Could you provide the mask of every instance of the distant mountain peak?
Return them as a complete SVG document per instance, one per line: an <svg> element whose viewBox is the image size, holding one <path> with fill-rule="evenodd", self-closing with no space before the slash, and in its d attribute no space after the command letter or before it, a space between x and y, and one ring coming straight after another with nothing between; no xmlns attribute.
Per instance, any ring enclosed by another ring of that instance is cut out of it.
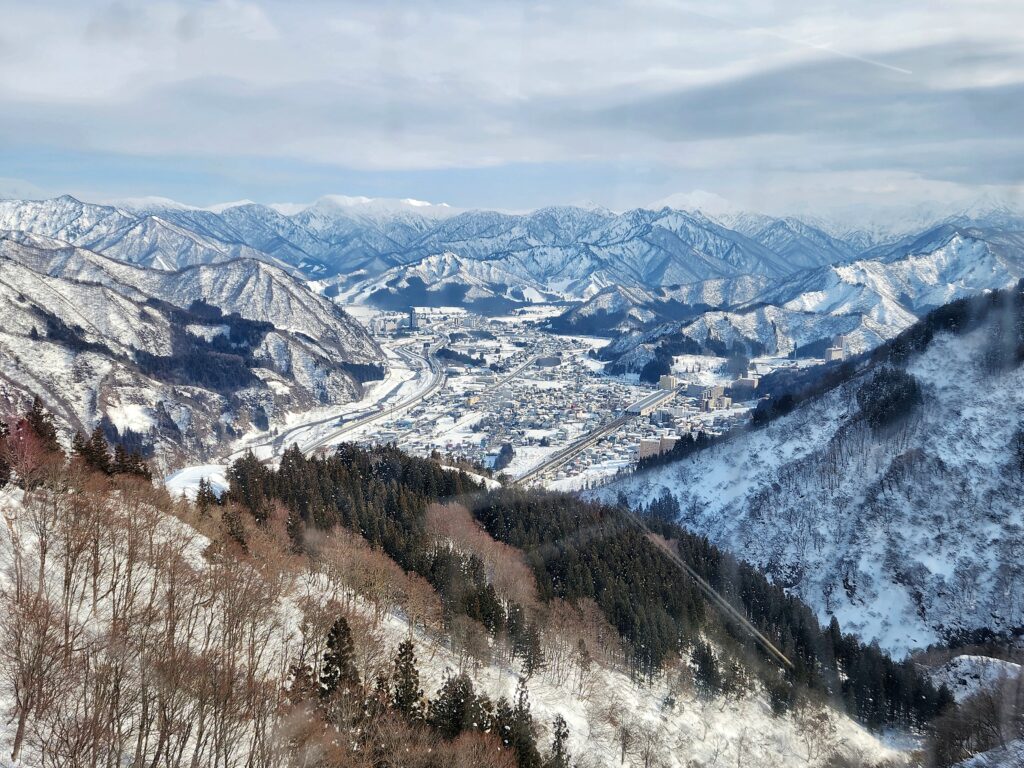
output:
<svg viewBox="0 0 1024 768"><path fill-rule="evenodd" d="M645 207L655 210L660 210L667 207L677 210L700 211L710 216L728 213L735 213L740 210L734 203L716 193L704 190L693 190L685 193L681 192L672 194L651 203Z"/></svg>
<svg viewBox="0 0 1024 768"><path fill-rule="evenodd" d="M307 211L314 211L324 214L336 212L375 217L386 217L410 212L421 216L438 218L450 216L459 211L446 203L434 203L412 198L376 198L364 196L351 196L336 194L326 195L307 205L285 203L281 204L272 204L270 207L279 212L290 216Z"/></svg>

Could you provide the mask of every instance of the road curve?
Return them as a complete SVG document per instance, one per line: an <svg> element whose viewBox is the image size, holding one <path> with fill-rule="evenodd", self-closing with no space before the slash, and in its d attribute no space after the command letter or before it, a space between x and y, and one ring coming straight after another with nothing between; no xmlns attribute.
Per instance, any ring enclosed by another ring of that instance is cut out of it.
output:
<svg viewBox="0 0 1024 768"><path fill-rule="evenodd" d="M401 350L400 354L405 354L425 362L431 373L432 381L424 390L392 406L376 411L343 424L336 430L306 446L302 451L307 455L311 454L345 434L351 431L396 414L414 406L437 391L444 386L446 379L442 365L434 356L445 342L437 341L430 347L427 358L407 350Z"/></svg>

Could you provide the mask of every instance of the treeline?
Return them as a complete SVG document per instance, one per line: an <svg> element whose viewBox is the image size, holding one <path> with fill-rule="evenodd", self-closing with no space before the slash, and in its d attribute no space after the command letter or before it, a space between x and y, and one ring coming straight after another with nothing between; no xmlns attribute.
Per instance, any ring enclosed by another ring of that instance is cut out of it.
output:
<svg viewBox="0 0 1024 768"><path fill-rule="evenodd" d="M911 661L895 662L875 645L864 645L854 635L842 633L838 622L833 616L827 629L820 626L813 609L766 578L752 566L717 548L706 539L688 532L677 524L679 509L674 497L665 494L642 511L647 526L674 544L686 561L721 594L741 609L747 619L769 635L795 667L786 674L789 680L842 701L848 713L872 728L895 724L910 727L923 726L948 709L954 701L946 687L936 688ZM771 691L773 706L786 706L785 691L777 688Z"/></svg>
<svg viewBox="0 0 1024 768"><path fill-rule="evenodd" d="M520 679L513 701L502 697L495 702L475 689L469 675L447 673L434 699L424 696L413 642L410 638L400 643L388 671L379 673L374 681L362 680L357 665L357 646L347 620L341 615L333 623L326 639L326 646L317 665L298 663L291 668L287 705L304 721L304 733L316 736L321 727L343 733L350 752L360 753L366 765L393 765L395 733L406 733L406 740L441 739L441 743L437 762L424 765L479 765L487 755L487 763L520 768L569 768L572 760L567 746L568 730L560 715L553 723L551 747L544 758L538 748L525 677ZM299 764L310 758L317 759L323 738L296 739L292 751ZM421 760L427 755L407 753L404 760Z"/></svg>
<svg viewBox="0 0 1024 768"><path fill-rule="evenodd" d="M205 527L205 536L174 517L202 513L197 507L173 502L165 491L140 478L105 472L98 433L80 442L69 464L60 449L48 415L39 406L14 421L0 448L8 476L24 489L18 514L9 517L2 544L18 564L0 584L0 678L4 686L11 764L79 766L118 765L209 766L213 768L385 768L570 768L565 722L556 717L550 749L539 746L524 679L512 700L482 696L465 675L448 674L434 697L423 694L412 641L402 642L391 662L380 648L382 638L358 611L347 610L330 578L325 593L297 599L288 586L304 561L285 554L273 524L250 530L252 555L241 553L217 531L213 516L191 517L191 522ZM354 632L349 621L362 622Z"/></svg>
<svg viewBox="0 0 1024 768"><path fill-rule="evenodd" d="M345 443L331 456L306 458L296 446L284 451L278 470L269 469L250 454L235 462L228 471L229 489L225 501L235 501L249 509L259 522L267 519L276 500L289 510L288 531L295 551L307 549L306 528L326 530L339 525L354 531L384 552L403 569L423 577L441 596L446 625L450 627L456 617L463 616L481 623L493 639L505 639L528 676L543 664L537 627L516 601L500 597L487 577L483 563L476 554L458 551L437 541L427 532L426 513L429 503L482 490L464 471L444 469L433 461L412 457L389 445L367 450Z"/></svg>
<svg viewBox="0 0 1024 768"><path fill-rule="evenodd" d="M259 386L262 381L250 370L259 364L253 354L268 332L275 328L271 323L248 320L235 313L224 315L219 308L201 301L193 302L187 310L155 299L151 299L146 303L164 312L171 318L172 350L171 355L157 355L140 350L135 353L135 362L143 373L163 382L202 387L227 394L252 386ZM188 332L187 327L197 325L210 327L213 332L208 339Z"/></svg>
<svg viewBox="0 0 1024 768"><path fill-rule="evenodd" d="M650 679L671 660L696 649L703 636L711 635L732 654L733 661L704 662L710 689L725 690L729 678L749 668L765 682L779 711L784 711L802 691L841 699L849 712L869 725L920 725L932 719L948 703L948 693L937 691L911 666L899 664L832 627L822 631L809 607L769 583L762 575L670 522L678 512L666 498L648 512L648 526L671 542L684 560L746 613L751 621L790 657L795 667L784 677L741 627L723 619L709 604L697 585L652 543L646 530L623 509L584 501L570 495L506 488L486 493L464 473L443 470L431 461L406 456L394 447L362 448L343 444L333 456L306 458L295 447L286 452L276 472L248 455L230 468L227 501L237 501L265 521L276 501L289 509L288 531L296 548L310 546L303 530L341 525L360 534L404 568L425 578L440 594L448 626L460 615L479 621L494 638L506 641L528 675L545 664L537 624L521 604L497 594L479 557L440 544L427 533L425 510L432 501L460 496L490 537L523 551L541 600L594 601L624 641L629 670L635 677Z"/></svg>
<svg viewBox="0 0 1024 768"><path fill-rule="evenodd" d="M669 508L675 501L662 500L646 517L653 532L669 539L681 557L718 591L743 609L748 619L772 640L795 665L786 673L787 687L780 687L769 660L743 629L711 610L696 584L649 540L646 530L623 509L583 501L565 494L505 489L480 496L470 509L494 538L523 549L536 577L542 598L594 599L628 643L635 674L651 676L672 656L695 645L702 633L710 633L743 657L747 668L758 670L781 710L793 699L793 685L841 699L849 713L872 727L893 725L922 726L952 702L948 691L937 690L911 664L897 664L878 650L840 633L837 624L823 631L810 608L767 580L763 575L671 522L679 510Z"/></svg>
<svg viewBox="0 0 1024 768"><path fill-rule="evenodd" d="M75 352L84 352L89 351L104 354L113 354L105 344L89 341L84 338L85 331L81 326L69 325L56 315L34 305L31 308L33 313L43 321L45 338L58 343ZM37 340L40 336L37 327L33 326L30 332L30 339Z"/></svg>
<svg viewBox="0 0 1024 768"><path fill-rule="evenodd" d="M645 457L639 459L636 466L636 471L641 471L679 461L725 439L729 434L713 435L700 430L700 432L681 435L673 447L666 452Z"/></svg>
<svg viewBox="0 0 1024 768"><path fill-rule="evenodd" d="M130 475L152 480L152 474L149 466L140 453L119 443L115 444L112 451L102 427L97 427L87 439L80 431L74 436L70 457L66 456L60 445L53 417L43 406L41 399L37 395L25 413L7 420L0 420L0 487L6 485L14 474L23 487L30 487L38 482L37 475L46 467L62 467L68 458L92 471L96 471L108 476L119 475Z"/></svg>

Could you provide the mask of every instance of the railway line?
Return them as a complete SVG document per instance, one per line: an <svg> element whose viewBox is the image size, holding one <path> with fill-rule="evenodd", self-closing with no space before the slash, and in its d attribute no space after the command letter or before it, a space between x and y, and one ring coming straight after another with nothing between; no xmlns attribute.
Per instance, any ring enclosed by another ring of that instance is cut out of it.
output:
<svg viewBox="0 0 1024 768"><path fill-rule="evenodd" d="M515 480L516 485L525 485L566 463L603 438L625 425L634 416L624 413L588 433L579 440L560 450Z"/></svg>

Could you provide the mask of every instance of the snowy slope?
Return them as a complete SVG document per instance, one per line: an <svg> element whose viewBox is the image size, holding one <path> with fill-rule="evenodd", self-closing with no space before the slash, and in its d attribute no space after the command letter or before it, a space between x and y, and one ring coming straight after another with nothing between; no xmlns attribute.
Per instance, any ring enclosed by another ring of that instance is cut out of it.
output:
<svg viewBox="0 0 1024 768"><path fill-rule="evenodd" d="M1024 673L1024 669L1018 664L1012 662L985 656L963 654L957 656L929 673L936 685L945 684L959 702L985 689L991 689L1004 681L1017 679Z"/></svg>
<svg viewBox="0 0 1024 768"><path fill-rule="evenodd" d="M571 307L551 323L551 327L559 331L582 332L600 335L617 335L625 331L639 332L651 329L660 323L670 323L669 328L681 322L691 320L709 310L723 310L749 304L774 282L772 278L761 275L745 275L732 278L718 278L692 283L646 289L613 284L601 290L582 303Z"/></svg>
<svg viewBox="0 0 1024 768"><path fill-rule="evenodd" d="M0 238L0 397L10 410L20 410L32 395L40 394L64 431L90 430L99 423L123 436L130 428L156 449L158 463L165 466L208 455L252 425L266 427L292 410L328 403L344 403L360 397L361 388L342 363L383 364L380 350L356 321L280 269L256 260L240 260L200 266L173 273L132 266L50 238L20 234ZM151 359L168 360L187 353L189 347L231 332L224 321L196 318L182 322L181 312L200 300L244 319L264 323L254 339L252 377L233 386L229 380L217 389L166 364L154 368Z"/></svg>
<svg viewBox="0 0 1024 768"><path fill-rule="evenodd" d="M184 308L200 298L219 307L226 313L236 312L247 319L273 323L277 328L306 336L350 362L372 362L379 358L379 350L361 326L333 303L312 291L283 270L258 260L240 259L209 265L200 265L175 272L137 267L59 241L16 233L0 233L0 254L47 275L82 282L99 283L132 298L154 297Z"/></svg>
<svg viewBox="0 0 1024 768"><path fill-rule="evenodd" d="M965 337L940 336L908 368L922 383L925 401L918 416L892 435L876 436L859 419L855 392L862 380L856 379L761 429L744 434L683 461L620 480L599 493L612 499L621 491L635 504L670 492L679 500L684 524L756 564L778 582L789 585L825 619L835 614L843 627L899 655L960 632L982 627L1002 631L1024 624L1024 476L1011 468L1013 435L1024 421L1024 368L990 376L978 362L987 337L984 328Z"/></svg>
<svg viewBox="0 0 1024 768"><path fill-rule="evenodd" d="M651 359L653 343L682 336L698 343L712 340L761 348L770 353L788 353L803 345L846 334L849 353L867 350L896 335L931 309L958 298L1012 285L1024 274L1024 244L1015 233L985 234L976 231L945 227L917 240L913 249L873 260L864 259L802 271L772 283L744 304L726 311L710 311L689 322L668 322L616 340L603 354L636 371Z"/></svg>
<svg viewBox="0 0 1024 768"><path fill-rule="evenodd" d="M105 638L116 598L123 614L140 615L148 597L158 606L157 629L173 629L176 641L209 642L207 657L219 662L221 649L239 650L235 668L260 684L274 697L299 653L321 654L324 618L343 611L353 629L358 670L366 681L385 668L400 642L413 639L422 690L434 697L446 675L466 671L478 691L494 699L514 696L520 669L486 649L470 654L431 620L408 621L403 582L394 585L383 602L379 587L355 567L332 567L332 562L283 561L265 569L221 551L184 520L145 503L121 504L112 498L103 517L89 504L87 521L100 520L106 524L87 526L97 542L97 590L71 589L71 626L79 639ZM765 692L755 687L721 699L703 700L695 695L686 664L644 685L595 659L582 673L568 656L529 678L529 704L542 748L551 742L550 724L557 714L567 720L570 752L591 768L640 767L687 768L696 765L755 765L767 768L808 768L827 765L834 752L873 765L885 759L901 765L908 756L833 709L812 707L802 714L773 715ZM17 567L31 577L40 573L40 593L57 602L67 573L82 580L93 574L66 566L76 554L54 543L44 558L33 522L56 517L37 510L44 504L8 487L0 490L0 581L11 584ZM232 720L230 736L221 748L233 766L245 764L253 733L245 715ZM177 717L189 725L197 722L194 688L175 676L163 690L173 691ZM122 679L136 686L139 675L151 672L146 655L132 652L122 664ZM30 737L18 768L38 765L43 739ZM17 720L5 717L0 725L0 746L9 755ZM125 697L125 729L135 734L137 697ZM187 607L192 621L170 624L175 598ZM190 729L183 729L177 754L191 760ZM45 738L50 722L30 719L31 734ZM254 534L257 559L274 549ZM565 645L554 631L541 640L550 649ZM7 714L13 709L9 690L0 690L0 704ZM211 529L216 524L180 509L185 518ZM75 655L101 654L88 643L79 643ZM130 589L105 588L128 578ZM70 702L87 687L75 684ZM147 753L159 754L150 738ZM274 720L273 703L266 716Z"/></svg>

